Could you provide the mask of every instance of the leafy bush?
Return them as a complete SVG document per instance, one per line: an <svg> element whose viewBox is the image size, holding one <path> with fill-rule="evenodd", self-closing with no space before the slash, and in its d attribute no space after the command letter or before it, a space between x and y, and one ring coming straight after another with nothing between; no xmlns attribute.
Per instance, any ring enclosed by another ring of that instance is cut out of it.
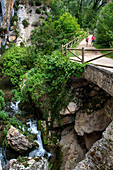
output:
<svg viewBox="0 0 113 170"><path fill-rule="evenodd" d="M4 53L2 57L3 65L3 70L2 70L5 75L10 76L11 80L12 83L16 85L20 84L19 83L19 79L20 75L24 74L25 73L27 68L25 60L26 60L27 56L27 49L25 48L19 47L13 46L15 47L12 47L5 52L7 53Z"/></svg>
<svg viewBox="0 0 113 170"><path fill-rule="evenodd" d="M8 114L3 111L0 111L0 119L3 120L7 120L5 119L9 118Z"/></svg>
<svg viewBox="0 0 113 170"><path fill-rule="evenodd" d="M43 6L42 8L45 12L46 10L46 6Z"/></svg>
<svg viewBox="0 0 113 170"><path fill-rule="evenodd" d="M24 28L28 27L29 24L25 18L22 22L22 23L24 26Z"/></svg>
<svg viewBox="0 0 113 170"><path fill-rule="evenodd" d="M59 48L61 49L61 46L63 43L65 39L65 42L69 42L69 40L70 40L81 34L80 29L80 27L78 23L77 24L77 19L71 16L71 14L67 13L65 13L59 18L60 19L53 22L51 16L49 16L47 17L47 21L44 21L40 28L35 28L33 32L32 30L31 40L33 44L37 47L37 49L45 54L51 54L52 52L53 51Z"/></svg>
<svg viewBox="0 0 113 170"><path fill-rule="evenodd" d="M0 92L0 110L1 110L5 107L4 94L1 89Z"/></svg>
<svg viewBox="0 0 113 170"><path fill-rule="evenodd" d="M35 2L36 7L37 6L41 6L42 5L41 1L37 0Z"/></svg>
<svg viewBox="0 0 113 170"><path fill-rule="evenodd" d="M29 3L29 5L33 6L34 5L34 1L32 0L30 0Z"/></svg>
<svg viewBox="0 0 113 170"><path fill-rule="evenodd" d="M38 14L42 13L41 12L41 11L38 7L36 10L37 15Z"/></svg>
<svg viewBox="0 0 113 170"><path fill-rule="evenodd" d="M17 121L17 118L13 116L14 117L10 118L10 124L14 125L18 125L19 121Z"/></svg>
<svg viewBox="0 0 113 170"><path fill-rule="evenodd" d="M32 13L32 10L29 10L29 13Z"/></svg>
<svg viewBox="0 0 113 170"><path fill-rule="evenodd" d="M3 129L3 133L5 137L6 136L8 131L7 129Z"/></svg>
<svg viewBox="0 0 113 170"><path fill-rule="evenodd" d="M84 69L84 65L81 65L76 63L72 63L68 58L64 58L61 54L62 53L55 52L50 56L39 56L39 58L37 58L37 62L35 68L31 69L25 76L24 78L26 79L25 84L22 89L21 92L22 102L29 102L33 101L38 108L40 108L44 115L44 118L47 119L49 111L51 114L51 123L52 123L54 119L59 117L59 113L62 108L62 107L66 107L68 102L69 102L69 97L68 93L69 93L71 77L76 76L80 76L80 74Z"/></svg>
<svg viewBox="0 0 113 170"><path fill-rule="evenodd" d="M97 43L102 45L103 46L109 47L113 47L113 2L111 3L110 3L104 7L99 16L97 26L97 35L96 37Z"/></svg>

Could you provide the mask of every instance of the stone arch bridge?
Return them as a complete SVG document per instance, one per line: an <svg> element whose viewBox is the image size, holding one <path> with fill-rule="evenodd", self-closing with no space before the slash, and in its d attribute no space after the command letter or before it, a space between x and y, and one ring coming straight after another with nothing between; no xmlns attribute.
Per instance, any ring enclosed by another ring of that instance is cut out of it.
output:
<svg viewBox="0 0 113 170"><path fill-rule="evenodd" d="M109 94L112 96L113 96L113 72L107 70L100 67L95 66L91 64L89 64L89 66L88 64L84 73L83 72L83 77L89 81L90 81L97 85L104 90Z"/></svg>

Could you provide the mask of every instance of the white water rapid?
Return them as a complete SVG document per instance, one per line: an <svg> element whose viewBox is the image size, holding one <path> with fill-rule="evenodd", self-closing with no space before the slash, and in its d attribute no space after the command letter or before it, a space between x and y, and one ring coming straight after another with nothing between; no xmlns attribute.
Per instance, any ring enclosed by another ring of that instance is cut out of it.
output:
<svg viewBox="0 0 113 170"><path fill-rule="evenodd" d="M37 134L37 140L34 141L37 142L39 146L38 148L30 152L29 155L31 157L35 157L39 156L44 157L48 159L51 155L51 153L49 153L43 148L43 144L41 138L41 133L38 129L37 131L37 121L34 120L33 122L31 119L26 123L30 126L29 130L31 130L31 133L36 134Z"/></svg>
<svg viewBox="0 0 113 170"><path fill-rule="evenodd" d="M20 110L18 104L19 106L20 101L15 101L17 102L8 102L6 106L6 110L9 114L14 115L18 113L19 113Z"/></svg>

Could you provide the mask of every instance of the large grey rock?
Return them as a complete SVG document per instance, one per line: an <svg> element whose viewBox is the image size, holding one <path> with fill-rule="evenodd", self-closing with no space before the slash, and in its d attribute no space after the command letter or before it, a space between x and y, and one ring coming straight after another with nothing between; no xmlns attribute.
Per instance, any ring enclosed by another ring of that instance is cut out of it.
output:
<svg viewBox="0 0 113 170"><path fill-rule="evenodd" d="M68 116L64 116L60 118L60 122L58 119L54 119L56 120L53 122L53 127L56 128L66 125L68 125L74 122L75 120L75 116L73 115L66 115Z"/></svg>
<svg viewBox="0 0 113 170"><path fill-rule="evenodd" d="M11 147L13 149L16 151L24 151L28 150L28 149L33 147L34 145L34 143L29 141L26 137L26 135L25 137L22 133L18 132L20 131L18 130L14 127L12 125L7 134L7 141L8 143Z"/></svg>
<svg viewBox="0 0 113 170"><path fill-rule="evenodd" d="M60 112L61 115L65 115L74 114L79 108L75 102L70 102L65 110L63 108Z"/></svg>
<svg viewBox="0 0 113 170"><path fill-rule="evenodd" d="M103 134L103 135L102 139L98 140L92 147L86 155L84 160L78 163L73 170L112 170L113 168L113 120L109 126L108 126L106 130Z"/></svg>
<svg viewBox="0 0 113 170"><path fill-rule="evenodd" d="M39 157L31 158L33 157L29 157L27 158L23 158L22 162L21 162L16 159L11 159L3 169L4 170L48 170L48 162L45 158Z"/></svg>
<svg viewBox="0 0 113 170"><path fill-rule="evenodd" d="M85 154L83 150L77 140L77 136L74 131L72 124L71 126L69 126L63 130L62 135L61 133L61 138L60 142L62 154L62 162L60 168L60 170L71 170L75 164L76 164L84 158L84 154Z"/></svg>
<svg viewBox="0 0 113 170"><path fill-rule="evenodd" d="M82 136L85 134L83 133L88 133L88 134L93 132L96 131L101 131L105 130L107 126L108 126L111 121L111 118L109 117L105 114L105 110L103 109L100 110L96 112L93 112L93 113L89 115L86 113L77 113L75 121L75 131L76 131L78 135Z"/></svg>

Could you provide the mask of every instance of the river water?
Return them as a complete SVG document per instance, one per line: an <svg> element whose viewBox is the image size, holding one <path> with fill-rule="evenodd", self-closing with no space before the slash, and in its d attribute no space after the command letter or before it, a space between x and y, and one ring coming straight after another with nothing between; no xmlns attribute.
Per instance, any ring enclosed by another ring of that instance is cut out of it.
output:
<svg viewBox="0 0 113 170"><path fill-rule="evenodd" d="M37 134L37 139L35 139L35 142L38 143L39 147L36 149L35 149L29 153L29 157L36 157L40 156L45 158L48 159L52 156L51 153L49 153L44 149L41 137L41 131L37 130L37 120L36 120L32 118L33 119L30 119L26 120L26 124L30 127L28 129L30 130L32 134ZM19 105L19 101L17 102L8 102L6 106L6 110L10 115L15 116L20 110L18 106ZM2 167L4 167L8 160L7 159L5 151L3 147L1 145L0 150L0 159ZM24 127L23 130L24 132Z"/></svg>

